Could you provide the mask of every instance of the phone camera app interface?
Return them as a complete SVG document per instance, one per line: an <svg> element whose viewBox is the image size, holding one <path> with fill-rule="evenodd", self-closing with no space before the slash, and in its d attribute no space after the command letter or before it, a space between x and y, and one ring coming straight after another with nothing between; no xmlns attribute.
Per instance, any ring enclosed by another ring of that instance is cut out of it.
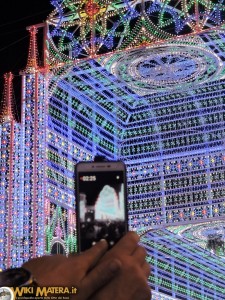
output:
<svg viewBox="0 0 225 300"><path fill-rule="evenodd" d="M126 228L126 221L124 192L123 171L112 171L110 172L97 172L94 174L85 172L80 173L79 178L79 200L80 222L81 250L82 251L89 248L101 239L107 239L110 248L124 235Z"/></svg>

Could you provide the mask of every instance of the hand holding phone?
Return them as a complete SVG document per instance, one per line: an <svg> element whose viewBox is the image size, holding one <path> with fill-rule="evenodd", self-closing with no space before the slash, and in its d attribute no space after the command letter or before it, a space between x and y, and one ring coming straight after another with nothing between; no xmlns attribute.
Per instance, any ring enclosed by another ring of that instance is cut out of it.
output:
<svg viewBox="0 0 225 300"><path fill-rule="evenodd" d="M125 164L120 161L105 161L103 162L79 162L76 166L75 178L76 188L76 201L77 223L78 251L83 251L89 248L101 239L106 239L110 248L128 231L127 218L127 204L126 181L126 171Z"/></svg>

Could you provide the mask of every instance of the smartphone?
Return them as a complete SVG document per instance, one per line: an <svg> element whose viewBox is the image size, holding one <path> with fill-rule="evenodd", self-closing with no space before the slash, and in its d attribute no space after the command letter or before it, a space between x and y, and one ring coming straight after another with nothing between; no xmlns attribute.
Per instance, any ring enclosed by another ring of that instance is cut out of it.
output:
<svg viewBox="0 0 225 300"><path fill-rule="evenodd" d="M93 246L97 242L102 239L106 239L110 248L128 231L127 210L127 190L126 169L125 164L121 161L106 161L102 162L80 162L76 164L75 169L76 208L77 232L77 244L78 252L83 251Z"/></svg>

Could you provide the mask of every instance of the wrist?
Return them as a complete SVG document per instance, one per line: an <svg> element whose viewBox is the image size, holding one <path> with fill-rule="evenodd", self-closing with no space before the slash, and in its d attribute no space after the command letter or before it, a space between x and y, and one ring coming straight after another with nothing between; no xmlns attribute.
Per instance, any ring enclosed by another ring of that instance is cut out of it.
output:
<svg viewBox="0 0 225 300"><path fill-rule="evenodd" d="M17 287L23 287L28 286L26 287L33 286L38 286L36 281L32 275L30 271L29 271L24 268L13 268L0 272L0 286Z"/></svg>

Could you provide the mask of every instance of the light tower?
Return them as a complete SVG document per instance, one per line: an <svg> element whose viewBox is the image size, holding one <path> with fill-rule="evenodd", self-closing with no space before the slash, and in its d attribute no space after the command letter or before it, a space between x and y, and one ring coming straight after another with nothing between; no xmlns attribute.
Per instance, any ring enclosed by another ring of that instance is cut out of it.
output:
<svg viewBox="0 0 225 300"><path fill-rule="evenodd" d="M0 262L1 268L10 267L13 265L21 264L22 260L21 256L23 221L23 206L21 202L20 193L20 126L18 122L18 117L13 96L13 90L12 85L13 77L13 73L7 73L3 76L5 81L4 86L3 99L0 108L0 200L1 204L0 213Z"/></svg>
<svg viewBox="0 0 225 300"><path fill-rule="evenodd" d="M22 180L21 182L24 212L23 220L25 225L23 234L24 238L24 257L25 261L29 257L36 257L43 254L45 245L44 231L45 213L44 204L45 179L44 175L45 169L45 130L46 118L45 116L47 91L46 84L46 74L43 68L39 66L38 60L37 37L38 30L44 26L44 24L39 24L27 28L30 34L30 39L27 64L24 70L20 72L22 79L22 94L21 129L21 148L22 154L21 158L22 164L21 174Z"/></svg>

